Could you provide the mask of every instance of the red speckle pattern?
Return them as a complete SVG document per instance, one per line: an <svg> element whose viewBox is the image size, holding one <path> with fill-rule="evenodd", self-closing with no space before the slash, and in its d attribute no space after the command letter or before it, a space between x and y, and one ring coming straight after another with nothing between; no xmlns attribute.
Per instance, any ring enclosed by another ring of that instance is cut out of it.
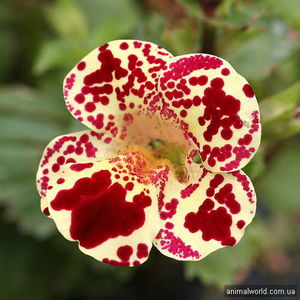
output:
<svg viewBox="0 0 300 300"><path fill-rule="evenodd" d="M129 266L137 265L145 261L148 257L152 242L160 228L159 215L157 208L157 199L158 191L154 186L159 186L159 173L166 168L160 164L149 169L149 162L141 152L135 151L130 151L110 159L99 162L95 162L87 167L88 163L82 164L71 164L63 167L60 179L64 179L60 187L49 194L51 215L64 235L70 239L78 241L81 249L97 259L109 264ZM110 252L105 251L106 247L110 247ZM127 244L122 243L126 236ZM128 247L133 248L131 252Z"/></svg>
<svg viewBox="0 0 300 300"><path fill-rule="evenodd" d="M230 70L227 68L223 68L221 72L222 75L227 76L230 74Z"/></svg>
<svg viewBox="0 0 300 300"><path fill-rule="evenodd" d="M260 134L259 115L257 114L256 130L249 131L248 129L253 120L253 114L257 111L257 102L248 102L248 97L255 97L250 85L244 79L236 77L236 73L228 63L214 56L198 54L175 58L168 63L166 71L162 72L158 86L162 103L161 108L162 117L167 122L171 122L182 130L187 138L200 149L201 157L205 167L212 171L233 171L245 165L254 154L257 148ZM242 148L239 143L243 143Z"/></svg>
<svg viewBox="0 0 300 300"><path fill-rule="evenodd" d="M130 47L129 46L127 42L122 42L120 45L120 49L125 50L126 50Z"/></svg>
<svg viewBox="0 0 300 300"><path fill-rule="evenodd" d="M127 245L125 246L119 247L117 251L117 255L121 260L122 261L129 261L130 258L133 253L133 248L131 246Z"/></svg>
<svg viewBox="0 0 300 300"><path fill-rule="evenodd" d="M244 220L239 220L237 223L237 227L240 229L242 229L245 225L246 224Z"/></svg>
<svg viewBox="0 0 300 300"><path fill-rule="evenodd" d="M180 195L181 193L181 198L183 199L191 196L191 195L199 186L199 184L191 184L189 185L182 190L181 189Z"/></svg>
<svg viewBox="0 0 300 300"><path fill-rule="evenodd" d="M167 210L160 212L160 216L162 220L167 220L165 219L171 218L176 214L177 210L178 203L179 203L177 199L173 198L170 202L166 203L165 204L165 209Z"/></svg>
<svg viewBox="0 0 300 300"><path fill-rule="evenodd" d="M249 98L253 98L254 96L255 95L253 90L251 86L249 85L251 84L245 84L243 87L243 91L245 95Z"/></svg>
<svg viewBox="0 0 300 300"><path fill-rule="evenodd" d="M42 198L41 201L45 202L44 197L45 199L49 187L54 185L54 183L61 184L65 181L63 178L54 179L53 174L59 174L65 165L74 164L72 167L74 170L81 171L86 167L88 168L92 166L91 159L102 160L109 156L110 156L117 152L120 147L119 143L116 140L111 146L102 142L106 138L104 134L98 134L92 131L84 131L56 138L46 147L42 157L37 175L37 185Z"/></svg>
<svg viewBox="0 0 300 300"><path fill-rule="evenodd" d="M50 216L50 213L48 207L46 207L43 211L43 212L46 216Z"/></svg>
<svg viewBox="0 0 300 300"><path fill-rule="evenodd" d="M79 164L73 164L69 167L74 171L78 172L82 171L87 168L91 168L93 165L93 163L83 163Z"/></svg>
<svg viewBox="0 0 300 300"><path fill-rule="evenodd" d="M174 214L169 214L168 218L164 218L164 214L161 214L161 218L164 223L164 229L162 229L156 238L155 244L164 254L183 259L192 259L204 257L213 251L224 246L231 246L236 244L239 240L242 233L241 229L249 223L253 217L253 207L255 206L254 195L254 191L250 181L245 174L240 171L236 171L231 174L222 174L209 172L200 165L193 164L193 172L199 176L193 178L185 184L186 188L180 189L181 184L175 182L169 181L165 187L163 201L160 211L165 212L170 202L167 198L171 196L181 195ZM244 221L243 226L241 226L241 215ZM178 250L179 244L181 248L186 250ZM248 197L249 201L245 201Z"/></svg>
<svg viewBox="0 0 300 300"><path fill-rule="evenodd" d="M83 71L85 69L86 65L87 64L83 61L81 61L77 66L77 68L79 71Z"/></svg>
<svg viewBox="0 0 300 300"><path fill-rule="evenodd" d="M206 70L215 69L219 68L223 64L222 60L216 57L208 55L196 54L198 55L194 55L187 57L182 57L178 59L174 62L171 62L169 66L169 70L164 73L161 81L161 85L164 85L171 80L177 80L192 73L193 72L202 69Z"/></svg>
<svg viewBox="0 0 300 300"><path fill-rule="evenodd" d="M252 118L251 125L248 131L239 139L238 140L238 144L239 146L234 147L233 150L234 155L234 159L224 165L226 166L219 169L222 171L231 171L240 167L241 161L246 158L246 159L250 159L252 155L253 156L257 149L255 147L251 147L251 141L253 141L253 137L256 137L256 141L257 139L257 134L260 135L259 114L260 113L256 110L252 112L251 117Z"/></svg>
<svg viewBox="0 0 300 300"><path fill-rule="evenodd" d="M225 204L229 209L232 214L236 214L240 212L240 204L235 200L235 196L233 192L232 191L233 187L232 184L225 184L219 191L219 192L215 194L215 199L221 204Z"/></svg>
<svg viewBox="0 0 300 300"><path fill-rule="evenodd" d="M144 258L148 257L149 253L148 246L146 244L142 243L140 243L139 245L138 243L137 252L137 257L141 259L142 258Z"/></svg>
<svg viewBox="0 0 300 300"><path fill-rule="evenodd" d="M198 259L223 246L232 246L238 242L245 228L254 216L256 200L252 185L248 177L238 170L248 162L257 150L260 134L259 113L253 89L227 62L215 56L200 54L180 56L176 58L160 47L148 42L126 40L107 43L92 52L77 64L64 80L64 97L67 107L74 117L94 130L63 136L55 139L47 147L43 155L37 176L38 189L42 198L41 206L44 214L53 218L60 230L66 237L78 241L81 249L102 262L118 266L137 266L148 258L152 240L161 253L182 260ZM158 138L165 143L178 144L186 153L186 173L179 183L168 165L156 165L136 149L124 150L127 145L135 144L148 148L149 142ZM194 165L192 157L199 152L203 164Z"/></svg>
<svg viewBox="0 0 300 300"><path fill-rule="evenodd" d="M223 90L224 82L221 78L216 78L211 81L210 86L204 92L204 96L201 102L205 105L204 116L203 115L204 125L208 120L209 124L204 132L203 136L206 141L211 141L214 135L216 135L221 128L221 135L223 139L228 140L232 137L233 131L231 128L240 128L242 123L241 119L237 115L240 109L240 101L231 96L226 94ZM200 124L200 116L198 120ZM221 124L221 119L223 121Z"/></svg>
<svg viewBox="0 0 300 300"><path fill-rule="evenodd" d="M178 237L175 236L173 232L166 229L161 229L156 238L159 240L161 240L159 249L160 248L170 254L174 255L174 256L182 259L186 258L193 259L199 259L201 255L200 255L198 251L192 249L190 245L186 245L183 240L182 240Z"/></svg>
<svg viewBox="0 0 300 300"><path fill-rule="evenodd" d="M113 137L119 137L125 140L127 130L133 122L127 122L124 116L130 114L132 121L136 115L142 112L150 116L156 110L154 98L156 95L156 87L158 79L157 73L166 68L166 61L172 57L168 52L153 44L144 42L138 43L129 41L117 41L109 43L95 50L84 59L86 66L83 70L77 65L74 83L65 93L65 99L67 107L72 114L80 121L96 131L102 130Z"/></svg>

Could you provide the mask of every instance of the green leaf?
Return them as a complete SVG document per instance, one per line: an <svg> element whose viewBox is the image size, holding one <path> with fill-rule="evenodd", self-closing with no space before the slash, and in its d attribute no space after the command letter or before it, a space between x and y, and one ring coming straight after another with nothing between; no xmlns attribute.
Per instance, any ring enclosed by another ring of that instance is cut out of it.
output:
<svg viewBox="0 0 300 300"><path fill-rule="evenodd" d="M61 37L66 38L70 38L74 40L83 40L87 35L87 26L85 18L81 11L80 7L78 7L74 1L68 0L56 0L53 6L49 6L46 10L46 16L52 26Z"/></svg>
<svg viewBox="0 0 300 300"><path fill-rule="evenodd" d="M266 168L265 157L265 152L263 148L261 146L255 155L249 163L244 167L243 171L252 179L250 180L254 180L257 178L262 175Z"/></svg>
<svg viewBox="0 0 300 300"><path fill-rule="evenodd" d="M138 25L139 17L133 1L127 0L116 0L112 1L108 0L101 1L101 8L99 2L89 0L86 4L82 3L83 8L90 2L90 7L86 8L88 15L92 18L95 13L97 13L96 19L97 21L93 25L90 38L89 39L89 47L92 49L112 40L130 37L133 31Z"/></svg>
<svg viewBox="0 0 300 300"><path fill-rule="evenodd" d="M284 135L283 137L288 137L295 136L295 135L300 133L300 122L299 111L299 107L298 109L298 113L297 111L293 118L288 121L286 125Z"/></svg>
<svg viewBox="0 0 300 300"><path fill-rule="evenodd" d="M300 178L299 174L300 166L300 142L293 142L286 148L273 158L272 162L268 167L264 175L256 184L256 189L266 203L273 209L280 212L290 212L290 213L299 211L300 207L299 194Z"/></svg>
<svg viewBox="0 0 300 300"><path fill-rule="evenodd" d="M26 86L22 85L12 85L8 86L0 86L0 111L6 115L10 115L26 117L30 119L38 120L43 121L57 123L64 123L66 120L66 111L64 111L64 107L62 92L58 91L53 92L53 89L48 89L44 91L36 90Z"/></svg>
<svg viewBox="0 0 300 300"><path fill-rule="evenodd" d="M42 143L39 147L33 147L25 145L19 142L13 143L4 143L1 141L2 145L0 149L0 182L1 188L0 203L5 205L6 209L5 211L8 218L17 222L18 226L28 233L43 238L53 233L53 225L47 222L40 211L39 204L39 198L35 182L35 172L42 153L43 147Z"/></svg>
<svg viewBox="0 0 300 300"><path fill-rule="evenodd" d="M195 26L194 22L186 19L182 19L180 23L171 28L165 30L162 37L163 42L164 42L174 55L182 55L188 53L194 53L199 51L200 38L200 26Z"/></svg>
<svg viewBox="0 0 300 300"><path fill-rule="evenodd" d="M300 119L296 110L295 109L295 113L290 119L284 118L275 120L272 122L267 123L263 128L263 134L264 140L267 144L271 144L281 140L287 139L300 133Z"/></svg>
<svg viewBox="0 0 300 300"><path fill-rule="evenodd" d="M246 229L245 236L235 247L226 247L217 251L216 251L198 262L187 262L185 266L185 274L188 279L192 279L197 278L204 282L205 285L212 285L220 289L225 285L232 284L234 283L234 279L238 272L247 269L251 263L254 256L257 250L256 243L257 245L257 240L255 232L255 226L251 225L249 229Z"/></svg>
<svg viewBox="0 0 300 300"><path fill-rule="evenodd" d="M201 9L200 2L197 0L177 0L177 2L179 2L183 6L186 13L189 17L197 19L202 12Z"/></svg>
<svg viewBox="0 0 300 300"><path fill-rule="evenodd" d="M34 174L30 174L25 178L14 178L9 182L5 183L1 182L1 186L3 193L1 193L0 201L3 207L4 204L6 218L15 222L22 232L40 239L44 239L50 236L55 232L55 225L47 219L42 213L40 209L40 198L36 189Z"/></svg>
<svg viewBox="0 0 300 300"><path fill-rule="evenodd" d="M64 69L66 74L70 68L71 69L76 62L86 54L87 50L86 45L80 45L71 40L61 38L57 38L59 39L48 40L42 45L33 67L33 73L39 76L52 69Z"/></svg>
<svg viewBox="0 0 300 300"><path fill-rule="evenodd" d="M286 21L291 25L299 29L300 29L300 17L299 19L300 12L300 8L299 1L297 0L285 0L284 5L274 5L274 0L266 0L262 2L264 3L263 4L268 11L275 16L278 16L282 18ZM258 1L261 2L263 1Z"/></svg>
<svg viewBox="0 0 300 300"><path fill-rule="evenodd" d="M167 25L167 21L162 14L157 13L159 12L153 11L148 14L141 20L137 29L135 33L134 38L141 40L146 40L151 41L166 48L166 50L170 50L167 45L163 42L161 38L162 34L165 30Z"/></svg>
<svg viewBox="0 0 300 300"><path fill-rule="evenodd" d="M21 178L25 178L35 173L33 168L37 166L38 161L41 157L42 145L39 147L34 147L26 145L20 143L10 144L2 142L0 150L0 180L1 184L5 181L12 182L15 180L17 183Z"/></svg>
<svg viewBox="0 0 300 300"><path fill-rule="evenodd" d="M287 34L285 28L279 29L277 33L276 26L280 27L282 25L274 23L274 32L271 31L262 33L258 35L253 35L251 39L241 44L237 44L233 50L230 46L223 55L225 59L229 61L238 71L241 74L248 79L256 80L256 81L264 79L280 64L292 54L296 47L296 43L291 40L287 39Z"/></svg>
<svg viewBox="0 0 300 300"><path fill-rule="evenodd" d="M17 140L29 143L29 142L36 141L42 142L49 141L50 138L53 138L60 134L61 129L54 124L48 125L39 121L31 120L29 119L6 115L0 115L0 128L6 128L0 131L0 140L5 141Z"/></svg>
<svg viewBox="0 0 300 300"><path fill-rule="evenodd" d="M89 26L92 30L96 28L105 27L102 29L108 31L116 29L108 27L107 28L106 24L112 24L111 21L112 20L116 22L116 26L121 30L120 26L121 22L125 28L129 24L136 24L140 13L137 9L136 1L131 0L113 0L115 1L107 0L74 0L78 5L86 17L88 22Z"/></svg>
<svg viewBox="0 0 300 300"><path fill-rule="evenodd" d="M44 238L53 233L54 228L53 224L44 217L40 211L39 196L36 188L35 177L39 160L42 154L43 148L55 137L64 133L63 127L67 128L69 119L63 109L63 99L58 106L58 98L50 87L44 91L32 89L21 85L0 88L0 128L3 128L0 132L0 181L1 191L0 200L1 206L5 207L6 218L17 223L23 231L40 238Z"/></svg>
<svg viewBox="0 0 300 300"><path fill-rule="evenodd" d="M264 100L260 104L260 108L262 120L263 128L263 135L264 139L272 143L277 140L284 139L294 135L300 132L300 119L298 115L300 95L300 80L287 89Z"/></svg>
<svg viewBox="0 0 300 300"><path fill-rule="evenodd" d="M295 112L295 110L299 102L300 96L300 80L285 90L266 99L260 102L260 108L261 116L263 124L273 121L280 118L290 118Z"/></svg>

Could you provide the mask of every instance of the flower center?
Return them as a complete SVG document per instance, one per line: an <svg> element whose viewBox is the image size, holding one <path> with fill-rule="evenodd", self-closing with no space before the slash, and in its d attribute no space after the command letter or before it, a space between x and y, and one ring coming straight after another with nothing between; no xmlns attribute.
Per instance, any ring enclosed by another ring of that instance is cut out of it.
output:
<svg viewBox="0 0 300 300"><path fill-rule="evenodd" d="M159 140L154 140L149 144L152 148L153 156L158 159L165 159L169 161L172 166L178 181L182 182L184 181L186 177L185 162L186 153L185 149L181 146L176 144L165 144L163 141Z"/></svg>

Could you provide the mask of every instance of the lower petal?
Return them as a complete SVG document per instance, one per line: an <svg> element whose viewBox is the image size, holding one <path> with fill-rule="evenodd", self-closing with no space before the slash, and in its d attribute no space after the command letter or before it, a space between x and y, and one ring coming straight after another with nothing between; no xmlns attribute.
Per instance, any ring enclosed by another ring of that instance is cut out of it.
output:
<svg viewBox="0 0 300 300"><path fill-rule="evenodd" d="M212 252L225 246L233 246L240 240L244 232L245 227L249 224L254 216L256 207L256 196L250 179L241 171L237 171L230 173L212 173L199 165L198 178L191 180L184 185L173 179L169 181L164 192L160 205L160 216L163 222L163 226L155 240L154 245L165 255L180 260L198 260L203 258Z"/></svg>
<svg viewBox="0 0 300 300"><path fill-rule="evenodd" d="M160 172L166 172L166 167L157 165L153 168L140 152L128 152L112 159L99 162L65 165L56 176L66 179L60 186L48 191L47 196L49 203L49 211L57 227L64 237L70 240L78 241L80 250L100 261L116 265L135 266L144 262L148 257L153 241L161 226L157 205L157 198L159 193L158 184L151 179L159 177Z"/></svg>

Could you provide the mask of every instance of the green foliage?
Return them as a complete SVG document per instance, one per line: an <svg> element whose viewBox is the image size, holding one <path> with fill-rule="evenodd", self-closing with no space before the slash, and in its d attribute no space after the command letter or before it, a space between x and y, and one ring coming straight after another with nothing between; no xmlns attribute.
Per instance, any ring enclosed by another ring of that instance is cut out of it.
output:
<svg viewBox="0 0 300 300"><path fill-rule="evenodd" d="M252 224L249 229L246 229L246 237L239 242L237 246L224 248L213 253L204 259L198 262L188 262L186 268L185 267L186 276L191 279L195 278L201 278L204 284L209 285L214 285L221 289L225 285L232 284L238 273L249 268L252 262L254 256L258 253L256 229Z"/></svg>
<svg viewBox="0 0 300 300"><path fill-rule="evenodd" d="M49 96L51 92L46 96L42 91L38 92L27 87L21 86L13 86L0 88L0 127L6 129L0 131L0 155L1 159L0 170L0 180L1 190L0 203L3 203L7 208L6 213L7 217L12 220L18 220L18 224L22 230L42 238L44 238L52 233L53 227L40 213L38 204L39 198L36 192L35 183L35 169L41 156L44 147L52 138L63 133L62 127L66 127L68 118L65 117L63 110L58 110L56 105L56 101L49 101Z"/></svg>
<svg viewBox="0 0 300 300"><path fill-rule="evenodd" d="M73 40L81 40L87 37L87 26L85 18L81 12L81 8L74 3L74 2L66 0L57 0L53 6L46 7L45 11L45 15L48 19L52 27L61 37L65 38L69 38Z"/></svg>
<svg viewBox="0 0 300 300"><path fill-rule="evenodd" d="M123 281L128 280L131 274L130 269L122 268L116 272L116 268L103 265L99 266L96 262L88 257L79 254L75 243L69 243L59 238L53 238L46 241L38 241L29 236L20 234L15 227L1 222L0 225L0 235L6 237L5 242L1 244L0 253L0 286L2 295L2 299L8 299L13 300L64 299L68 296L81 297L85 298L88 295L97 299L108 299L109 296L114 295L118 296L120 290L115 288L115 282L118 281L120 287ZM99 289L99 282L103 288Z"/></svg>
<svg viewBox="0 0 300 300"><path fill-rule="evenodd" d="M261 1L265 7L265 9L270 12L269 13L274 15L274 16L283 18L287 23L296 29L300 29L300 22L299 18L300 12L300 7L298 2L297 4L297 0L286 0L284 4L285 5L274 5L274 1L272 0L263 0L265 1Z"/></svg>
<svg viewBox="0 0 300 300"><path fill-rule="evenodd" d="M273 27L271 32L265 32L252 36L235 50L230 49L226 50L230 53L226 57L232 64L234 66L238 66L239 72L250 80L261 80L266 78L278 64L282 63L292 52L296 46L294 42L286 39L287 31L279 28L283 25L275 22L271 26ZM279 26L278 33L276 30Z"/></svg>
<svg viewBox="0 0 300 300"><path fill-rule="evenodd" d="M7 115L9 114L21 116L26 116L30 119L40 120L41 121L54 123L54 121L59 122L66 122L65 115L64 106L58 98L56 94L53 95L52 91L48 89L46 91L33 89L22 85L11 85L9 86L2 86L0 89L0 110L3 114ZM58 92L58 96L62 93ZM60 85L57 87L60 88Z"/></svg>
<svg viewBox="0 0 300 300"><path fill-rule="evenodd" d="M266 99L260 102L260 108L262 120L263 123L266 124L269 122L275 121L279 119L288 119L292 117L295 113L296 108L298 105L300 97L300 82L296 82L296 83L287 89Z"/></svg>
<svg viewBox="0 0 300 300"><path fill-rule="evenodd" d="M279 212L296 212L300 210L300 203L299 198L296 198L299 192L300 180L299 172L300 168L300 146L299 142L294 142L286 147L275 156L272 163L268 165L268 168L260 180L257 182L256 187L262 198L271 208Z"/></svg>
<svg viewBox="0 0 300 300"><path fill-rule="evenodd" d="M200 38L199 27L192 22L187 22L189 21L182 20L178 25L171 30L166 30L163 36L163 39L167 47L172 50L171 52L175 55L182 55L190 52L194 53L199 51L199 44Z"/></svg>
<svg viewBox="0 0 300 300"><path fill-rule="evenodd" d="M271 142L281 139L287 138L296 134L300 132L300 118L296 116L299 110L300 90L300 83L299 81L287 89L264 100L260 103L260 107L262 120L264 127L264 137Z"/></svg>
<svg viewBox="0 0 300 300"><path fill-rule="evenodd" d="M41 75L49 70L61 68L66 72L71 68L78 57L82 57L98 46L104 44L108 41L128 37L137 25L138 17L136 8L130 0L101 1L101 7L98 1L93 0L85 1L81 1L57 0L54 4L47 6L44 11L44 15L48 19L50 27L59 35L54 39L52 38L45 41L42 45L38 56L33 68L34 74Z"/></svg>
<svg viewBox="0 0 300 300"><path fill-rule="evenodd" d="M264 172L266 168L265 157L266 153L263 149L261 146L253 158L243 170L252 180L254 180L264 173Z"/></svg>

